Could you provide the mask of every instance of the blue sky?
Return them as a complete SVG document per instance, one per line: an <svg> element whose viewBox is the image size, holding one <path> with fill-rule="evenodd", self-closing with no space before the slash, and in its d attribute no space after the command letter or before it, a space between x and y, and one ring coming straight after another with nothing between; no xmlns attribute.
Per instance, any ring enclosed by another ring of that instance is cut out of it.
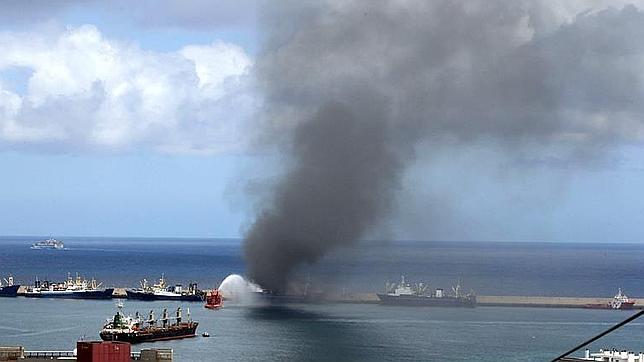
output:
<svg viewBox="0 0 644 362"><path fill-rule="evenodd" d="M210 153L196 155L158 152L135 145L126 150L106 148L97 150L79 150L74 147L42 146L36 145L24 147L19 144L0 149L0 164L5 171L0 179L0 235L50 235L146 236L207 237L239 237L245 206L243 197L235 187L241 174L248 168L258 168L263 159L233 152L228 154ZM143 52L151 51L161 53L175 52L187 45L207 45L217 42L234 43L250 55L257 51L254 26L234 23L202 28L186 28L170 25L144 25L121 9L110 9L99 3L86 2L57 7L46 13L5 22L0 31L19 33L32 32L39 34L50 29L59 32L88 25L95 27L104 38L138 47ZM27 82L33 71L28 67L13 67L0 72L3 85L19 94L27 93Z"/></svg>
<svg viewBox="0 0 644 362"><path fill-rule="evenodd" d="M253 218L254 197L247 195L249 182L278 172L281 158L269 156L249 146L262 118L256 113L262 100L253 85L252 67L261 53L262 34L257 23L257 9L251 0L203 12L203 1L190 2L179 14L172 7L179 3L165 0L153 12L146 1L138 8L124 3L72 2L38 8L20 8L20 2L4 4L7 19L0 16L0 93L0 116L5 123L0 125L0 235L52 235L207 237L240 237ZM522 163L483 141L458 150L426 151L420 146L419 156L405 174L404 186L399 192L399 203L381 227L369 236L411 239L606 242L642 242L640 219L644 212L644 152L638 141L617 145L593 166L587 164L557 165Z"/></svg>

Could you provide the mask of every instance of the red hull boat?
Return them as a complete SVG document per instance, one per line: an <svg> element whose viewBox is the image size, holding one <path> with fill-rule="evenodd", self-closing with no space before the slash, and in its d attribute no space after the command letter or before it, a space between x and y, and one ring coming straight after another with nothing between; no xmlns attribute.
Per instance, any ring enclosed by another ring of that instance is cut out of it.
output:
<svg viewBox="0 0 644 362"><path fill-rule="evenodd" d="M208 293L206 297L206 303L204 307L210 309L219 309L223 307L223 300L222 296L219 292L219 291L215 289Z"/></svg>
<svg viewBox="0 0 644 362"><path fill-rule="evenodd" d="M636 302L635 300L629 298L624 294L620 288L618 292L610 302L597 304L588 304L584 307L591 309L605 309L628 310L633 309Z"/></svg>

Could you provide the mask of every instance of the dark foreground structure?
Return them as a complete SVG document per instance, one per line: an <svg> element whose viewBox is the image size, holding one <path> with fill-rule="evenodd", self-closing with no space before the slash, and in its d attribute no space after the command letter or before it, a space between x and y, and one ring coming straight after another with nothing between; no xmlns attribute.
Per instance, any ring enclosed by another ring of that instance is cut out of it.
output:
<svg viewBox="0 0 644 362"><path fill-rule="evenodd" d="M22 361L36 362L67 361L90 362L124 362L139 361L162 362L169 362L173 360L173 349L143 349L138 352L132 352L130 343L120 342L78 341L76 351L25 351L23 347L19 346L11 347L0 347L0 361L13 361L17 362Z"/></svg>
<svg viewBox="0 0 644 362"><path fill-rule="evenodd" d="M618 352L617 356L613 353L603 357L603 350L596 356L600 359L591 359L589 352L587 350L585 358L568 357L573 353L606 335L620 328L644 315L644 310L641 310L630 317L603 332L587 340L573 348L565 352L551 361L552 362L588 361L587 360L618 362L622 362L622 357L626 357L625 361L632 362L642 362L642 358L644 356L641 352L637 357L633 354L633 359L628 359L628 352L624 351ZM617 351L608 351L612 353ZM619 359L616 359L612 357L617 357Z"/></svg>

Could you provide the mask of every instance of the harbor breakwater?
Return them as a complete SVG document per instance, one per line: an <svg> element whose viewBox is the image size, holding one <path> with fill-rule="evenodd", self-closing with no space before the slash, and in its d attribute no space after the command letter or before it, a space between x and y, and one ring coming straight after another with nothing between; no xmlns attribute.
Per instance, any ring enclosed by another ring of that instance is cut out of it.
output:
<svg viewBox="0 0 644 362"><path fill-rule="evenodd" d="M546 308L584 308L590 304L607 304L614 298L606 297L562 297L540 296L507 296L477 295L477 306L523 307ZM344 294L327 294L322 296L320 302L339 303L374 304L378 304L379 300L376 293L346 293ZM126 298L126 288L115 288L113 298ZM632 309L644 309L644 297L640 298L633 298L636 302ZM23 293L25 287L21 287L18 293L19 295Z"/></svg>
<svg viewBox="0 0 644 362"><path fill-rule="evenodd" d="M614 298L608 297L557 297L535 296L503 296L477 295L477 306L523 307L558 308L584 308L590 304L607 304ZM328 302L352 303L371 303L375 304L379 303L379 299L375 293L361 293L359 294L332 295L325 297ZM636 302L632 309L644 309L644 298L634 298Z"/></svg>

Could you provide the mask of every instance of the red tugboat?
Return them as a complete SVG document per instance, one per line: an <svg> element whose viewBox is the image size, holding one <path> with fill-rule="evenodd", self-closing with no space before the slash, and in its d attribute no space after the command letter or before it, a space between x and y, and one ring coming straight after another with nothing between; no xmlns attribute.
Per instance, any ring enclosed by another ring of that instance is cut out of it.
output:
<svg viewBox="0 0 644 362"><path fill-rule="evenodd" d="M622 291L620 287L618 290L618 294L614 296L612 300L607 303L593 304L588 304L584 307L592 309L605 309L628 310L633 309L636 301L627 297Z"/></svg>
<svg viewBox="0 0 644 362"><path fill-rule="evenodd" d="M213 290L207 294L206 299L206 303L204 307L210 309L219 309L223 307L223 299L221 293L216 289Z"/></svg>

